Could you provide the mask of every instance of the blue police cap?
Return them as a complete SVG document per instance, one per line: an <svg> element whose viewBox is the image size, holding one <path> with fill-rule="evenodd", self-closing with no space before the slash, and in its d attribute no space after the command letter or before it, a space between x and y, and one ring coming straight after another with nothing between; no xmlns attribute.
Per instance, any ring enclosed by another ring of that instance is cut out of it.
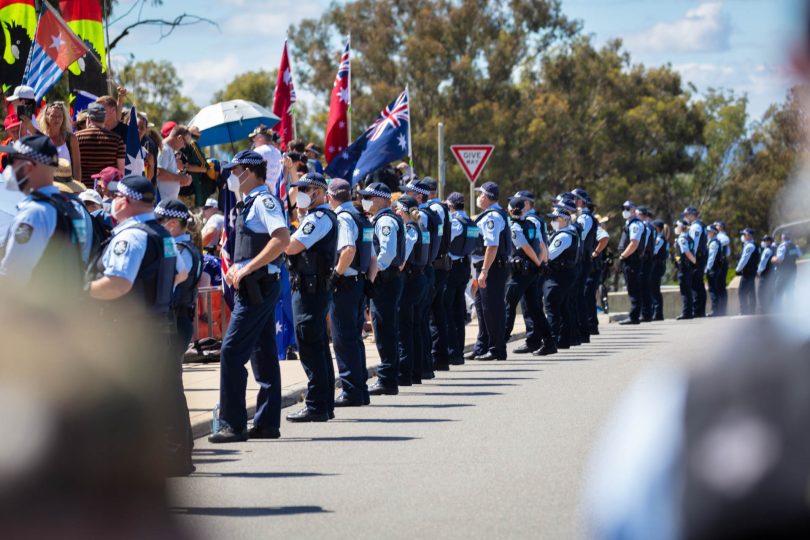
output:
<svg viewBox="0 0 810 540"><path fill-rule="evenodd" d="M24 159L44 165L54 167L58 167L58 152L56 147L48 136L41 134L25 136L8 146L0 146L0 153L6 153L10 157Z"/></svg>
<svg viewBox="0 0 810 540"><path fill-rule="evenodd" d="M488 197L492 199L499 199L499 186L494 182L490 181L485 183L480 187L475 189L475 191L483 193Z"/></svg>
<svg viewBox="0 0 810 540"><path fill-rule="evenodd" d="M762 241L768 241L773 242L774 240L774 238L770 235L766 235L762 237Z"/></svg>
<svg viewBox="0 0 810 540"><path fill-rule="evenodd" d="M116 193L124 196L130 199L145 202L154 202L155 198L155 190L150 180L140 175L128 175L117 182Z"/></svg>
<svg viewBox="0 0 810 540"><path fill-rule="evenodd" d="M570 219L572 214L567 210L563 208L557 208L551 213L546 215L546 217L553 219L561 218Z"/></svg>
<svg viewBox="0 0 810 540"><path fill-rule="evenodd" d="M712 232L717 233L718 231L717 227L713 224L709 226L708 225L707 230L708 232Z"/></svg>
<svg viewBox="0 0 810 540"><path fill-rule="evenodd" d="M755 234L755 230L752 228L745 228L740 230L740 234L744 234L754 236Z"/></svg>
<svg viewBox="0 0 810 540"><path fill-rule="evenodd" d="M438 190L438 182L431 177L423 177L419 182L423 188L427 188L430 192L434 192Z"/></svg>
<svg viewBox="0 0 810 540"><path fill-rule="evenodd" d="M683 215L698 215L698 210L694 207L689 207L685 208L683 212Z"/></svg>
<svg viewBox="0 0 810 540"><path fill-rule="evenodd" d="M327 189L327 184L325 178L320 173L314 172L309 172L298 180L297 182L291 184L291 187L314 187L316 188Z"/></svg>
<svg viewBox="0 0 810 540"><path fill-rule="evenodd" d="M333 195L337 194L340 191L351 191L351 184L347 181L343 179L339 178L333 178L329 183L328 187L327 192Z"/></svg>
<svg viewBox="0 0 810 540"><path fill-rule="evenodd" d="M561 201L554 204L552 208L563 210L572 214L577 212L575 204L571 199L565 199Z"/></svg>
<svg viewBox="0 0 810 540"><path fill-rule="evenodd" d="M264 162L264 160L261 155L254 151L250 150L244 150L237 153L231 161L222 165L222 170L229 170L238 165L249 165L254 166L259 165Z"/></svg>
<svg viewBox="0 0 810 540"><path fill-rule="evenodd" d="M588 201L590 200L588 194L584 189L580 188L575 188L569 193L572 195L577 198L587 202Z"/></svg>
<svg viewBox="0 0 810 540"><path fill-rule="evenodd" d="M418 181L413 181L401 187L401 191L415 193L426 196L429 196L431 191L430 186L425 184L424 180L416 180Z"/></svg>
<svg viewBox="0 0 810 540"><path fill-rule="evenodd" d="M659 228L663 228L664 227L664 223L662 220L658 219L657 219L652 222L652 223L655 227Z"/></svg>
<svg viewBox="0 0 810 540"><path fill-rule="evenodd" d="M187 220L190 218L190 213L187 206L182 202L176 199L164 199L155 207L155 214L160 217L167 218L171 218Z"/></svg>
<svg viewBox="0 0 810 540"><path fill-rule="evenodd" d="M534 193L530 191L522 190L517 192L514 196L517 197L523 197L531 201L534 201L535 199Z"/></svg>
<svg viewBox="0 0 810 540"><path fill-rule="evenodd" d="M362 196L367 197L380 197L382 198L391 199L391 191L389 187L385 184L381 182L374 182L357 192Z"/></svg>
<svg viewBox="0 0 810 540"><path fill-rule="evenodd" d="M447 203L454 209L463 209L465 205L465 198L461 193L457 192L452 192L447 198Z"/></svg>
<svg viewBox="0 0 810 540"><path fill-rule="evenodd" d="M409 211L415 208L418 208L419 204L415 197L408 195L403 195L398 198L395 204L405 211Z"/></svg>
<svg viewBox="0 0 810 540"><path fill-rule="evenodd" d="M528 200L527 198L518 196L510 198L508 203L509 207L522 210L525 206L525 204Z"/></svg>
<svg viewBox="0 0 810 540"><path fill-rule="evenodd" d="M628 200L623 203L622 207L623 209L632 210L636 209L636 206L632 201Z"/></svg>

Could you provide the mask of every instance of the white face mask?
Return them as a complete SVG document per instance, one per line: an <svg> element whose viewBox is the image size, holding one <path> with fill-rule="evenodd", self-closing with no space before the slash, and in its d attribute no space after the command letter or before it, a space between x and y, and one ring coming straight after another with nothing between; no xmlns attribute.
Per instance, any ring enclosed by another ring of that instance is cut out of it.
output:
<svg viewBox="0 0 810 540"><path fill-rule="evenodd" d="M762 249L764 249L768 247L766 242L761 242L761 244L760 244Z"/></svg>
<svg viewBox="0 0 810 540"><path fill-rule="evenodd" d="M554 231L558 231L561 227L561 225L559 221L556 220L551 222L551 225Z"/></svg>
<svg viewBox="0 0 810 540"><path fill-rule="evenodd" d="M27 182L27 177L20 178L17 174L17 170L12 165L8 165L3 171L2 176L3 181L6 190L19 192L24 190L20 188Z"/></svg>
<svg viewBox="0 0 810 540"><path fill-rule="evenodd" d="M745 235L742 235L741 234L740 239L742 243L746 243L746 239Z"/></svg>
<svg viewBox="0 0 810 540"><path fill-rule="evenodd" d="M239 176L232 172L227 180L227 186L229 190L236 194L240 193L240 188L242 184L246 181L242 179Z"/></svg>
<svg viewBox="0 0 810 540"><path fill-rule="evenodd" d="M373 204L373 201L369 199L363 199L361 202L362 207L365 212L370 212L372 208Z"/></svg>
<svg viewBox="0 0 810 540"><path fill-rule="evenodd" d="M475 200L476 206L477 208L484 209L480 201L482 200L480 198L476 198L476 202Z"/></svg>
<svg viewBox="0 0 810 540"><path fill-rule="evenodd" d="M120 203L118 198L112 200L111 208L110 209L110 213L113 218L116 222L120 221L119 218L120 212L122 208L124 199L120 197Z"/></svg>
<svg viewBox="0 0 810 540"><path fill-rule="evenodd" d="M309 194L298 191L296 198L296 203L299 209L307 209L312 203L312 199Z"/></svg>
<svg viewBox="0 0 810 540"><path fill-rule="evenodd" d="M622 215L625 220L629 219L632 215L631 211L629 210L623 210Z"/></svg>

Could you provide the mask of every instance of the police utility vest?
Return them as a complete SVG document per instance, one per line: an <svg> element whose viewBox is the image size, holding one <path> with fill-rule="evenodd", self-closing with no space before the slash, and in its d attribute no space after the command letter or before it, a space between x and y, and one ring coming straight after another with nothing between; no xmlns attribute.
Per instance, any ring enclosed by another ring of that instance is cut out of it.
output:
<svg viewBox="0 0 810 540"><path fill-rule="evenodd" d="M583 209L582 214L590 217L592 225L588 233L584 239L583 244L582 251L586 254L590 254L594 251L596 244L596 237L597 225L596 221L593 217L589 210Z"/></svg>
<svg viewBox="0 0 810 540"><path fill-rule="evenodd" d="M655 229L652 225L648 223L644 223L644 232L642 237L645 241L643 257L648 260L652 260L654 255L654 249L657 235L657 231Z"/></svg>
<svg viewBox="0 0 810 540"><path fill-rule="evenodd" d="M772 273L774 266L770 259L774 255L773 246L769 246L762 250L761 255L764 256L765 252L768 251L768 258L767 256L765 267L761 273L761 278L766 278Z"/></svg>
<svg viewBox="0 0 810 540"><path fill-rule="evenodd" d="M38 288L44 287L48 290L81 291L84 277L84 264L81 257L82 241L87 241L87 235L93 231L86 231L84 216L79 213L66 195L59 193L48 195L35 191L31 193L32 200L42 202L50 205L56 210L56 225L54 231L41 257L31 273L30 286Z"/></svg>
<svg viewBox="0 0 810 540"><path fill-rule="evenodd" d="M136 302L145 307L148 312L155 314L167 314L172 304L177 255L172 237L155 219L142 223L137 223L131 227L147 233L147 245L146 250L131 290L119 300L126 302ZM110 242L115 250L115 235Z"/></svg>
<svg viewBox="0 0 810 540"><path fill-rule="evenodd" d="M241 207L237 206L237 215L235 221L235 242L233 258L234 262L239 262L256 257L264 248L271 239L271 235L267 233L260 233L252 231L246 226L246 221L248 213L253 205L259 197L270 197L273 202L283 208L279 200L273 195L268 192L247 199ZM282 254L270 263L279 267L283 265L284 255Z"/></svg>
<svg viewBox="0 0 810 540"><path fill-rule="evenodd" d="M540 241L536 225L531 221L525 218L523 219L510 221L513 223L517 223L521 228L523 234L532 249L537 253L539 252ZM512 257L516 257L528 261L532 262L523 250L516 247L513 241L512 246Z"/></svg>
<svg viewBox="0 0 810 540"><path fill-rule="evenodd" d="M719 239L715 237L710 242L709 240L708 244L717 244L717 255L716 253L713 269L718 271L726 261L725 249Z"/></svg>
<svg viewBox="0 0 810 540"><path fill-rule="evenodd" d="M350 266L359 274L367 274L369 268L374 234L374 230L369 220L362 214L356 212L352 212L346 209L341 209L336 215L346 213L353 219L358 232L358 236L355 242L355 254Z"/></svg>
<svg viewBox="0 0 810 540"><path fill-rule="evenodd" d="M438 235L440 239L439 247L437 257L443 257L448 254L450 245L451 230L450 217L449 211L443 202L437 204L442 208L443 214L443 220L438 227Z"/></svg>
<svg viewBox="0 0 810 540"><path fill-rule="evenodd" d="M654 254L654 259L656 262L665 264L668 256L669 248L669 243L662 233L659 234L656 230L655 243L657 243L659 237L663 241L662 245L657 254L653 250Z"/></svg>
<svg viewBox="0 0 810 540"><path fill-rule="evenodd" d="M405 225L410 230L414 230L417 234L417 239L407 260L407 266L417 270L422 270L427 265L430 253L430 237L428 232L423 230L418 223L410 222Z"/></svg>
<svg viewBox="0 0 810 540"><path fill-rule="evenodd" d="M431 263L436 260L439 256L442 245L443 236L442 235L442 224L438 214L429 207L419 208L419 212L424 214L427 219L427 232L429 233L430 241L430 245L428 263Z"/></svg>
<svg viewBox="0 0 810 540"><path fill-rule="evenodd" d="M508 226L509 220L508 216L504 210L500 208L489 208L476 218L475 223L479 230L481 229L480 223L492 212L500 214L504 222L504 227L499 236L499 243L497 249L497 258L505 259L509 251L509 247L511 243L510 238L510 231ZM476 246L472 253L478 257L484 257L485 253L485 248L483 235L479 235L476 240Z"/></svg>
<svg viewBox="0 0 810 540"><path fill-rule="evenodd" d="M572 240L571 245L555 259L549 262L549 266L552 271L556 272L573 269L577 265L578 257L578 252L580 251L581 237L578 232L562 229L553 233L549 241L552 247L555 240L561 235L569 235Z"/></svg>
<svg viewBox="0 0 810 540"><path fill-rule="evenodd" d="M629 228L635 223L637 223L643 227L640 220L636 217L631 217L623 228L618 248L618 253L623 253L630 243L630 237ZM644 240L644 235L643 233L637 249L632 254L624 260L629 263L638 263L641 259L641 253Z"/></svg>
<svg viewBox="0 0 810 540"><path fill-rule="evenodd" d="M693 265L684 254L679 241L676 242L676 248L680 257L680 268L689 268ZM689 251L694 255L694 241L688 233L682 233L678 240L682 237L686 240Z"/></svg>
<svg viewBox="0 0 810 540"><path fill-rule="evenodd" d="M752 277L756 276L758 267L760 250L758 246L757 247L755 243L751 242L752 245L754 245L754 250L741 272L743 276L748 277Z"/></svg>
<svg viewBox="0 0 810 540"><path fill-rule="evenodd" d="M799 258L799 250L791 241L787 241L787 245L784 257L783 262L779 264L779 271L791 273L795 273L797 269L797 262Z"/></svg>
<svg viewBox="0 0 810 540"><path fill-rule="evenodd" d="M530 210L526 217L528 219L534 222L538 229L539 235L545 245L548 245L548 241L549 239L546 224L544 218L533 210ZM594 223L594 238L595 234L596 223Z"/></svg>
<svg viewBox="0 0 810 540"><path fill-rule="evenodd" d="M188 251L192 259L192 266L189 270L189 274L187 279L175 287L172 305L176 308L182 308L192 310L196 307L197 293L197 289L202 273L202 265L203 259L200 251L195 244L189 241L181 241L176 243L179 249Z"/></svg>
<svg viewBox="0 0 810 540"><path fill-rule="evenodd" d="M695 247L695 252L696 258L701 259L705 261L708 255L708 249L706 229L705 225L697 218L692 225L696 224L699 225L701 232L696 246Z"/></svg>
<svg viewBox="0 0 810 540"><path fill-rule="evenodd" d="M372 221L372 226L376 228L376 224L379 219L384 216L389 216L398 224L397 237L397 252L388 269L397 268L401 266L405 259L405 248L404 225L403 220L389 208L385 208L379 212L374 217ZM373 239L374 252L379 253L380 249L380 244L379 239L375 233Z"/></svg>
<svg viewBox="0 0 810 540"><path fill-rule="evenodd" d="M479 237L479 230L474 221L468 217L459 215L456 219L462 224L462 233L457 236L450 242L449 249L449 253L457 257L467 257L474 251Z"/></svg>
<svg viewBox="0 0 810 540"><path fill-rule="evenodd" d="M331 275L335 265L338 227L336 214L328 209L320 208L312 211L317 219L330 219L332 226L328 233L309 248L296 255L290 257L291 271L300 276L317 276L325 278Z"/></svg>

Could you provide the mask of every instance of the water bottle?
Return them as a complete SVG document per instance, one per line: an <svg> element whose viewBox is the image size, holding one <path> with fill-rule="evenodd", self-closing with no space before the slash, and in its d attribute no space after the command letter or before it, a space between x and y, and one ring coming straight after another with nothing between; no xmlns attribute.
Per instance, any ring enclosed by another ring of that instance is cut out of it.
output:
<svg viewBox="0 0 810 540"><path fill-rule="evenodd" d="M221 404L217 403L212 412L213 416L212 423L212 433L217 433L220 429L220 416L219 418L220 410L220 405Z"/></svg>

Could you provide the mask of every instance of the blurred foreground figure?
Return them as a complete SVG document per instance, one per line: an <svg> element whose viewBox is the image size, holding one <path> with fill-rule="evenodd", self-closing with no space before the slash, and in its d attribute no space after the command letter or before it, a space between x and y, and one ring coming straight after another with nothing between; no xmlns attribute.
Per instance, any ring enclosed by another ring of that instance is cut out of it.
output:
<svg viewBox="0 0 810 540"><path fill-rule="evenodd" d="M76 306L39 298L27 291L24 298L14 297L8 289L0 289L0 338L4 346L0 361L0 421L4 427L0 455L0 538L44 540L188 538L168 514L165 489L165 447L161 435L162 415L168 401L158 380L162 375L144 361L157 354L146 340L137 339L138 331L121 332L101 319L92 325L76 315ZM115 355L115 351L137 351L138 355Z"/></svg>

